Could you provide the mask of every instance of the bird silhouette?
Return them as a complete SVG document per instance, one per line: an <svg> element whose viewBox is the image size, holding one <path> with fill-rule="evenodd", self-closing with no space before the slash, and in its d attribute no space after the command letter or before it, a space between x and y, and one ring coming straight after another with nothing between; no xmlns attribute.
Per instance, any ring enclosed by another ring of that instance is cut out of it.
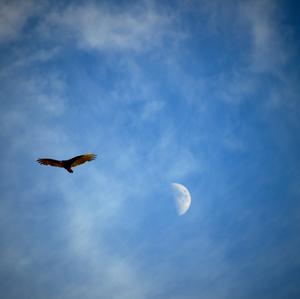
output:
<svg viewBox="0 0 300 299"><path fill-rule="evenodd" d="M84 154L82 155L76 156L68 160L61 160L61 161L53 159L45 158L41 158L36 161L42 165L47 165L64 168L70 173L73 173L72 167L74 167L82 164L88 161L91 161L95 159L97 155L90 153L86 154Z"/></svg>

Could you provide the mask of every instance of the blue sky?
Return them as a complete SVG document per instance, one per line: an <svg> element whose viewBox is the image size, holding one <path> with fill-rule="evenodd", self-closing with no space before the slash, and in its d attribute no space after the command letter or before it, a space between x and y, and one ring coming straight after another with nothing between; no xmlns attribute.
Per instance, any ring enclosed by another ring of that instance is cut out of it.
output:
<svg viewBox="0 0 300 299"><path fill-rule="evenodd" d="M0 190L0 293L6 299L23 298L71 299L75 298L150 299L195 299L300 298L300 226L299 91L299 6L292 1L223 1L219 0L153 1L0 1L0 89L1 113L0 148L2 159ZM35 160L42 157L65 159L87 152L97 153L97 160L74 169L73 175L62 169L40 166ZM192 196L191 209L180 218L176 212L171 185L172 181L186 185Z"/></svg>

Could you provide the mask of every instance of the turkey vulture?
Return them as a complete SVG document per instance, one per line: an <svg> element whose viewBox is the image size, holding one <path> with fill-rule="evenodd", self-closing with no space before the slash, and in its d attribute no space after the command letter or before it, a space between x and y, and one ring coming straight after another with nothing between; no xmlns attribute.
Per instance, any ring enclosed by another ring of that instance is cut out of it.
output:
<svg viewBox="0 0 300 299"><path fill-rule="evenodd" d="M71 168L79 165L85 163L85 162L94 160L96 157L96 155L91 153L88 154L80 155L72 158L68 160L64 160L60 161L52 159L46 158L42 158L37 160L37 162L43 165L47 165L59 167L64 168L70 173L73 173L73 170Z"/></svg>

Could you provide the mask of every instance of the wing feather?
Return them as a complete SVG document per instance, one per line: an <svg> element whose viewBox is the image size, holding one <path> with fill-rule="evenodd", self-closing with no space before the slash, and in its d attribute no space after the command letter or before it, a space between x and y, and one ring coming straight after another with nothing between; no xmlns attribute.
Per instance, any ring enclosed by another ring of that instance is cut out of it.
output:
<svg viewBox="0 0 300 299"><path fill-rule="evenodd" d="M94 154L88 153L90 154L86 154L78 156L77 156L67 161L70 163L71 163L71 167L74 167L84 163L88 161L91 161L95 159L96 157L96 155Z"/></svg>
<svg viewBox="0 0 300 299"><path fill-rule="evenodd" d="M36 161L42 165L48 165L58 167L63 167L62 162L57 160L45 158L40 158L42 159L39 159Z"/></svg>

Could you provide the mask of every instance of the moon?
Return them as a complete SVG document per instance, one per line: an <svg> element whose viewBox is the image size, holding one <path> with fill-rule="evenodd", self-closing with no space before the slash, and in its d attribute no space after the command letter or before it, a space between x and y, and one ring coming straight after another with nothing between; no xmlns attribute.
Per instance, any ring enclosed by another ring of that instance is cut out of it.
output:
<svg viewBox="0 0 300 299"><path fill-rule="evenodd" d="M177 183L172 183L172 186L174 191L176 208L177 208L177 213L180 215L182 215L186 213L190 207L191 203L191 196L189 191L184 185Z"/></svg>

